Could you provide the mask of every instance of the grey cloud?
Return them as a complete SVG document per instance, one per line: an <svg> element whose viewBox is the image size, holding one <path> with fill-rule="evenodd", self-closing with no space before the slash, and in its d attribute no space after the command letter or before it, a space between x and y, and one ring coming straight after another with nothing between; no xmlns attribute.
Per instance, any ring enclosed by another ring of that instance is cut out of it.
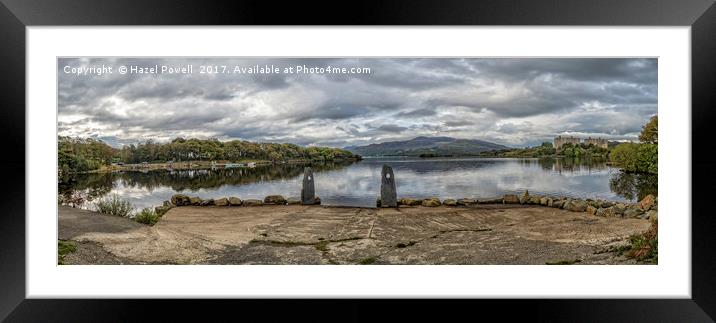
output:
<svg viewBox="0 0 716 323"><path fill-rule="evenodd" d="M483 139L511 145L526 145L563 132L586 133L613 138L633 137L648 117L657 113L657 59L597 58L483 58L350 58L58 58L58 128L61 134L73 134L103 138L116 145L137 142L151 136L210 136L262 141L278 140L305 145L325 144L338 147L398 138L407 139L420 135L448 134L455 137ZM225 75L126 75L80 76L61 73L64 66L94 66L101 65L162 65L205 64L235 66L275 65L281 67L301 65L325 67L370 67L372 74L352 75L229 74Z"/></svg>

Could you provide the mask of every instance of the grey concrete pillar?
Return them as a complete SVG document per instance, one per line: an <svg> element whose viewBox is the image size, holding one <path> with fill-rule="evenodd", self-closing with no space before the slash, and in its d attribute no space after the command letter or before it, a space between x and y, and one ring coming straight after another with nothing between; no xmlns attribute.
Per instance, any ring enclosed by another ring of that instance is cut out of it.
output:
<svg viewBox="0 0 716 323"><path fill-rule="evenodd" d="M315 195L314 176L311 168L307 166L304 170L304 175L302 183L301 198L302 204L307 205L311 205L315 203Z"/></svg>
<svg viewBox="0 0 716 323"><path fill-rule="evenodd" d="M387 165L383 165L381 176L381 207L397 207L397 197L396 186L395 182L394 173L391 167Z"/></svg>

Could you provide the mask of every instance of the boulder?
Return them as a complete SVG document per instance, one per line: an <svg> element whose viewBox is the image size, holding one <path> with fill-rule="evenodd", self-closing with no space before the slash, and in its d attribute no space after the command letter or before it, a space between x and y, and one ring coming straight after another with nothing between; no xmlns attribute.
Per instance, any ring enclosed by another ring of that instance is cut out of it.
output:
<svg viewBox="0 0 716 323"><path fill-rule="evenodd" d="M625 204L621 203L616 203L613 207L614 214L618 217L622 217L623 216L625 211L626 211L627 206Z"/></svg>
<svg viewBox="0 0 716 323"><path fill-rule="evenodd" d="M587 199L586 201L588 205L593 207L595 208L599 208L601 204L599 201L591 200L592 199Z"/></svg>
<svg viewBox="0 0 716 323"><path fill-rule="evenodd" d="M163 201L163 205L161 206L169 207L173 206L171 202L169 201Z"/></svg>
<svg viewBox="0 0 716 323"><path fill-rule="evenodd" d="M548 204L548 198L546 197L541 197L539 201L539 205L547 206Z"/></svg>
<svg viewBox="0 0 716 323"><path fill-rule="evenodd" d="M233 206L240 206L242 204L242 200L240 198L236 197L230 197L229 200L230 205Z"/></svg>
<svg viewBox="0 0 716 323"><path fill-rule="evenodd" d="M401 198L398 203L399 205L410 206L416 206L421 205L422 201L417 199L409 198Z"/></svg>
<svg viewBox="0 0 716 323"><path fill-rule="evenodd" d="M519 202L520 204L524 204L528 202L529 200L529 195L528 190L525 190L524 194L521 197L520 195Z"/></svg>
<svg viewBox="0 0 716 323"><path fill-rule="evenodd" d="M457 206L457 201L454 199L446 199L443 201L443 205L448 206Z"/></svg>
<svg viewBox="0 0 716 323"><path fill-rule="evenodd" d="M191 197L190 200L191 205L200 205L202 201L202 199L198 197Z"/></svg>
<svg viewBox="0 0 716 323"><path fill-rule="evenodd" d="M209 206L214 205L214 200L212 199L208 199L206 200L202 200L200 204L200 206Z"/></svg>
<svg viewBox="0 0 716 323"><path fill-rule="evenodd" d="M478 204L503 204L503 198L501 197L497 197L499 198L492 198L480 199L478 200Z"/></svg>
<svg viewBox="0 0 716 323"><path fill-rule="evenodd" d="M651 209L656 203L655 197L651 194L649 194L641 200L638 204L640 208L644 211L647 211Z"/></svg>
<svg viewBox="0 0 716 323"><path fill-rule="evenodd" d="M658 217L657 212L658 211L651 210L649 211L648 211L644 214L640 216L640 218L647 219L651 220L652 218L656 219Z"/></svg>
<svg viewBox="0 0 716 323"><path fill-rule="evenodd" d="M597 211L597 208L591 205L588 205L587 208L586 212L591 215L596 215Z"/></svg>
<svg viewBox="0 0 716 323"><path fill-rule="evenodd" d="M562 208L564 206L565 202L564 200L554 200L552 203L552 207L557 208Z"/></svg>
<svg viewBox="0 0 716 323"><path fill-rule="evenodd" d="M629 205L624 212L624 217L627 218L637 218L644 214L645 212L637 205Z"/></svg>
<svg viewBox="0 0 716 323"><path fill-rule="evenodd" d="M427 198L429 199L424 199L422 202L422 206L427 207L436 207L441 205L441 203L439 199L437 198Z"/></svg>
<svg viewBox="0 0 716 323"><path fill-rule="evenodd" d="M281 195L269 195L264 198L264 204L277 205L285 205L287 202L285 198Z"/></svg>
<svg viewBox="0 0 716 323"><path fill-rule="evenodd" d="M601 200L600 203L599 207L602 208L608 208L613 206L616 204L613 202Z"/></svg>
<svg viewBox="0 0 716 323"><path fill-rule="evenodd" d="M290 205L295 205L302 204L302 200L298 197L291 197L287 198L287 204Z"/></svg>
<svg viewBox="0 0 716 323"><path fill-rule="evenodd" d="M540 196L534 195L536 196L530 196L529 200L528 200L527 204L539 205L542 197Z"/></svg>
<svg viewBox="0 0 716 323"><path fill-rule="evenodd" d="M595 214L596 216L605 217L613 217L615 216L613 207L608 207L606 208L599 208L597 209Z"/></svg>
<svg viewBox="0 0 716 323"><path fill-rule="evenodd" d="M551 198L547 198L547 206L549 207L553 207L554 200Z"/></svg>
<svg viewBox="0 0 716 323"><path fill-rule="evenodd" d="M462 198L456 201L456 202L458 205L465 206L477 204L479 202L475 199L471 198Z"/></svg>
<svg viewBox="0 0 716 323"><path fill-rule="evenodd" d="M376 207L381 207L381 199L379 196L376 201Z"/></svg>
<svg viewBox="0 0 716 323"><path fill-rule="evenodd" d="M505 204L519 204L520 202L520 200L518 196L513 194L506 194L505 196L504 194L503 200Z"/></svg>
<svg viewBox="0 0 716 323"><path fill-rule="evenodd" d="M155 213L160 216L164 215L168 210L172 208L171 206L166 206L162 205L164 206L159 206L155 207Z"/></svg>
<svg viewBox="0 0 716 323"><path fill-rule="evenodd" d="M181 194L176 194L171 197L171 203L176 206L181 206L190 205L190 199L187 195Z"/></svg>
<svg viewBox="0 0 716 323"><path fill-rule="evenodd" d="M321 204L321 200L319 196L315 196L314 199L314 205L319 205Z"/></svg>
<svg viewBox="0 0 716 323"><path fill-rule="evenodd" d="M650 210L648 219L653 222L657 222L658 220L658 211L654 210Z"/></svg>
<svg viewBox="0 0 716 323"><path fill-rule="evenodd" d="M214 204L217 206L229 206L229 200L226 198L219 198L214 201Z"/></svg>
<svg viewBox="0 0 716 323"><path fill-rule="evenodd" d="M563 207L564 209L575 212L585 212L587 209L588 205L586 201L579 199L569 199L565 204Z"/></svg>
<svg viewBox="0 0 716 323"><path fill-rule="evenodd" d="M247 206L260 206L264 204L263 201L262 201L258 199L247 199L242 201L243 202L242 205Z"/></svg>

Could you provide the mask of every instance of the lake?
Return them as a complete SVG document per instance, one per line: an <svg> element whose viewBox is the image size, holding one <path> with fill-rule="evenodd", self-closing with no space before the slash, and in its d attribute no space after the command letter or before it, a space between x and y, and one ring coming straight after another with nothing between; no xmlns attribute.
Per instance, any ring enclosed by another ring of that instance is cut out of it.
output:
<svg viewBox="0 0 716 323"><path fill-rule="evenodd" d="M390 158L366 158L361 161L352 163L325 163L313 164L317 194L325 205L358 206L374 207L380 191L380 176L383 163L392 166L395 173L398 197L424 198L434 196L441 198L488 198L510 193L521 194L526 188L532 194L563 196L633 202L646 195L657 193L657 175L626 174L602 161L555 159L451 158ZM109 194L116 194L129 201L137 208L157 206L177 193L204 198L237 197L262 199L267 195L279 194L288 197L299 197L304 165L280 164L246 168L202 170L124 172L97 174L79 174L61 179L59 183L59 192L63 195L79 194L90 202ZM82 207L90 208L91 202Z"/></svg>

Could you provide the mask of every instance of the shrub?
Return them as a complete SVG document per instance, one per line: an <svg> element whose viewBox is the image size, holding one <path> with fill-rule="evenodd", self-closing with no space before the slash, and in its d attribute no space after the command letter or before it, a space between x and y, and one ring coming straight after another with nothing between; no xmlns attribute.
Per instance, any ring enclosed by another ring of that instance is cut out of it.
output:
<svg viewBox="0 0 716 323"><path fill-rule="evenodd" d="M658 221L652 221L649 230L644 233L631 236L630 241L631 248L626 254L627 257L635 259L642 262L647 262L658 263Z"/></svg>
<svg viewBox="0 0 716 323"><path fill-rule="evenodd" d="M134 216L134 220L137 222L145 224L152 225L156 224L159 220L161 216L155 212L152 208L144 208L138 213Z"/></svg>
<svg viewBox="0 0 716 323"><path fill-rule="evenodd" d="M131 203L122 199L118 195L114 194L111 196L100 200L95 203L95 208L97 212L114 216L129 217L134 209Z"/></svg>
<svg viewBox="0 0 716 323"><path fill-rule="evenodd" d="M611 153L610 156L611 161L623 168L627 172L647 173L658 174L658 146L655 144L646 144L624 143L616 146Z"/></svg>

